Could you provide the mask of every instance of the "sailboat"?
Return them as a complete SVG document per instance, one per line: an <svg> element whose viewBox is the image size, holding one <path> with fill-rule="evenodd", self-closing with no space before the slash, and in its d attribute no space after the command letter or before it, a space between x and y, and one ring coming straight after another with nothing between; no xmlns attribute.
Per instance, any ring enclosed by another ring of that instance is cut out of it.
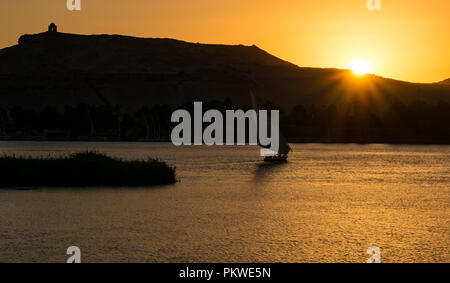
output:
<svg viewBox="0 0 450 283"><path fill-rule="evenodd" d="M264 157L264 161L267 162L274 162L272 163L281 162L285 162L287 161L289 152L292 150L287 141L280 131L279 136L279 147L278 152L274 152L268 149L265 149ZM251 90L250 93L252 101L253 108L258 114L261 109L259 102ZM264 146L260 145L261 147L265 148Z"/></svg>

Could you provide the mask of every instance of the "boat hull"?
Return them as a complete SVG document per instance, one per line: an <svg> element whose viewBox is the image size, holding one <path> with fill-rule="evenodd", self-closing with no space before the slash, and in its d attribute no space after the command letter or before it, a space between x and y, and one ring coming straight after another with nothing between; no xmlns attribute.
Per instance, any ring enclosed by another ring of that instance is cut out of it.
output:
<svg viewBox="0 0 450 283"><path fill-rule="evenodd" d="M278 162L287 162L287 156L266 156L264 159L265 162L277 163Z"/></svg>

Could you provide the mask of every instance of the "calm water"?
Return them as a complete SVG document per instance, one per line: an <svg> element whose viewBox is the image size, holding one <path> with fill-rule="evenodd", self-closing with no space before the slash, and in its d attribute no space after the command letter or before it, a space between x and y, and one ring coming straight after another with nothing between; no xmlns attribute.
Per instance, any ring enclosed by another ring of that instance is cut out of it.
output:
<svg viewBox="0 0 450 283"><path fill-rule="evenodd" d="M81 247L82 262L365 262L368 257L365 253L368 247L375 245L382 248L382 262L450 262L450 146L337 145L305 144L293 145L294 152L287 164L269 166L261 163L257 147L175 147L167 143L0 142L0 152L38 156L57 155L89 149L104 152L117 157L132 159L150 156L160 157L176 167L180 182L174 185L154 188L48 189L44 188L30 191L0 190L0 262L65 262L67 247L74 245Z"/></svg>

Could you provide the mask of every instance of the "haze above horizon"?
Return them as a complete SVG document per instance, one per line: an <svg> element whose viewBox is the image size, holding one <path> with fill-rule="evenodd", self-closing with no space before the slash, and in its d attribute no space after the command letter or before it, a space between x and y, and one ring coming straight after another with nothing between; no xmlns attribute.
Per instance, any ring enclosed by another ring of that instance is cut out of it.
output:
<svg viewBox="0 0 450 283"><path fill-rule="evenodd" d="M382 1L382 11L368 11L365 0L318 1L292 0L276 1L240 0L176 0L160 1L132 0L128 1L82 0L82 10L72 12L67 10L65 1L39 0L5 0L0 3L0 49L16 44L20 35L43 32L50 22L56 22L61 32L84 34L119 34L143 37L156 37L173 38L192 42L249 45L255 44L273 55L303 67L348 68L350 61L360 58L370 63L374 74L413 82L437 82L450 77L450 38L448 34L450 27L450 0L412 1Z"/></svg>

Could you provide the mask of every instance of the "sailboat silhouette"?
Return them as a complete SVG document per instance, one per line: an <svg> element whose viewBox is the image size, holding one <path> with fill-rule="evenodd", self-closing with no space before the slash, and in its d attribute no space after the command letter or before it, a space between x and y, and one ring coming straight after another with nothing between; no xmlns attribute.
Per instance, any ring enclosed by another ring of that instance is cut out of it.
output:
<svg viewBox="0 0 450 283"><path fill-rule="evenodd" d="M292 150L284 136L280 130L279 137L279 147L278 152L273 152L272 150L268 149L268 146L264 146L259 143L259 140L258 143L260 147L264 148L264 161L269 162L286 162L288 157L289 152ZM257 115L261 109L260 103L252 91L250 89L250 94L252 101L252 106L255 111L256 111Z"/></svg>

